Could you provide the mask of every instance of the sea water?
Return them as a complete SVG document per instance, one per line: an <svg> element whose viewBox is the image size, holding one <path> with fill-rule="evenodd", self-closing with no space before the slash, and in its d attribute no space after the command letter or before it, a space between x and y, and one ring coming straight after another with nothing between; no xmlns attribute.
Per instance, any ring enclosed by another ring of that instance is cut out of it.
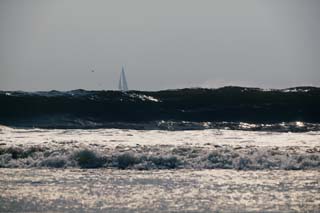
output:
<svg viewBox="0 0 320 213"><path fill-rule="evenodd" d="M297 88L265 91L260 89L229 87L212 90L206 89L192 89L152 92L131 91L124 93L113 91L91 91L79 90L64 92L55 91L45 92L0 92L0 184L0 212L160 212L185 211L194 212L225 211L240 212L247 211L294 212L305 211L316 212L320 210L320 118L319 113L320 103L319 88Z"/></svg>

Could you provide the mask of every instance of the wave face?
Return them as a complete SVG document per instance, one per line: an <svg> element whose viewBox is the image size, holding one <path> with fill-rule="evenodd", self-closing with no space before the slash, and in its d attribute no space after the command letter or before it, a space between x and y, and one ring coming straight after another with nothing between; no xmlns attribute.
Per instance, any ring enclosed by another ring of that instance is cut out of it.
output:
<svg viewBox="0 0 320 213"><path fill-rule="evenodd" d="M310 87L301 87L279 90L264 90L256 88L230 87L224 87L217 89L189 89L169 90L153 92L135 91L124 92L114 91L96 91L76 90L64 92L57 91L41 92L0 91L0 124L16 127L65 128L121 128L144 129L167 129L171 130L184 129L227 128L232 129L302 131L319 130L320 118L320 88ZM252 125L242 125L248 122Z"/></svg>

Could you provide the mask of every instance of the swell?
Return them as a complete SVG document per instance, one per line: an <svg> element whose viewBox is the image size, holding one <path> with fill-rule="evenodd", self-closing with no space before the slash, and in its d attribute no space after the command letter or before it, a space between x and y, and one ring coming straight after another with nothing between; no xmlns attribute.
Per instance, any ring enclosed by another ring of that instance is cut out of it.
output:
<svg viewBox="0 0 320 213"><path fill-rule="evenodd" d="M310 123L320 123L320 88L310 87L300 87L281 90L264 90L256 88L230 87L215 89L183 89L152 92L132 91L126 93L115 91L93 91L77 90L65 92L54 91L44 92L0 92L0 124L11 126L55 128L95 128L121 125L144 126L149 125L149 128L158 128L155 122L166 121L181 123L182 121L197 124L204 122L231 122L238 123L243 122L257 124L272 124L284 122L293 122L298 121Z"/></svg>

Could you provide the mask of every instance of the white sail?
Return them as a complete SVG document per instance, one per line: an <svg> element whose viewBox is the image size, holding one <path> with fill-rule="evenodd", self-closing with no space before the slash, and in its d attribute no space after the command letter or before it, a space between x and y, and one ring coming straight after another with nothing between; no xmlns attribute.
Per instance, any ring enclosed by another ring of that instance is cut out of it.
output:
<svg viewBox="0 0 320 213"><path fill-rule="evenodd" d="M128 89L128 87L125 75L124 66L122 66L122 70L120 76L118 88L120 91L127 91Z"/></svg>

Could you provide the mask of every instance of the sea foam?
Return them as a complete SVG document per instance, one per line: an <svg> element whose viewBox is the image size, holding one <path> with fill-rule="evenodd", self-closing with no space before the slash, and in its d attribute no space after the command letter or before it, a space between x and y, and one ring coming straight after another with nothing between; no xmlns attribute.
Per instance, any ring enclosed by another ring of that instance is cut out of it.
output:
<svg viewBox="0 0 320 213"><path fill-rule="evenodd" d="M67 168L73 167L84 168L108 168L131 169L147 170L152 169L180 169L184 168L201 169L227 169L250 170L277 169L293 170L310 169L320 169L320 148L316 147L312 149L301 149L297 147L280 148L276 147L258 147L250 146L246 147L218 146L208 148L184 146L142 146L132 147L118 146L113 149L100 150L88 147L65 149L51 149L47 147L37 147L33 146L28 148L14 147L0 148L0 167L7 168L27 168L34 167Z"/></svg>

